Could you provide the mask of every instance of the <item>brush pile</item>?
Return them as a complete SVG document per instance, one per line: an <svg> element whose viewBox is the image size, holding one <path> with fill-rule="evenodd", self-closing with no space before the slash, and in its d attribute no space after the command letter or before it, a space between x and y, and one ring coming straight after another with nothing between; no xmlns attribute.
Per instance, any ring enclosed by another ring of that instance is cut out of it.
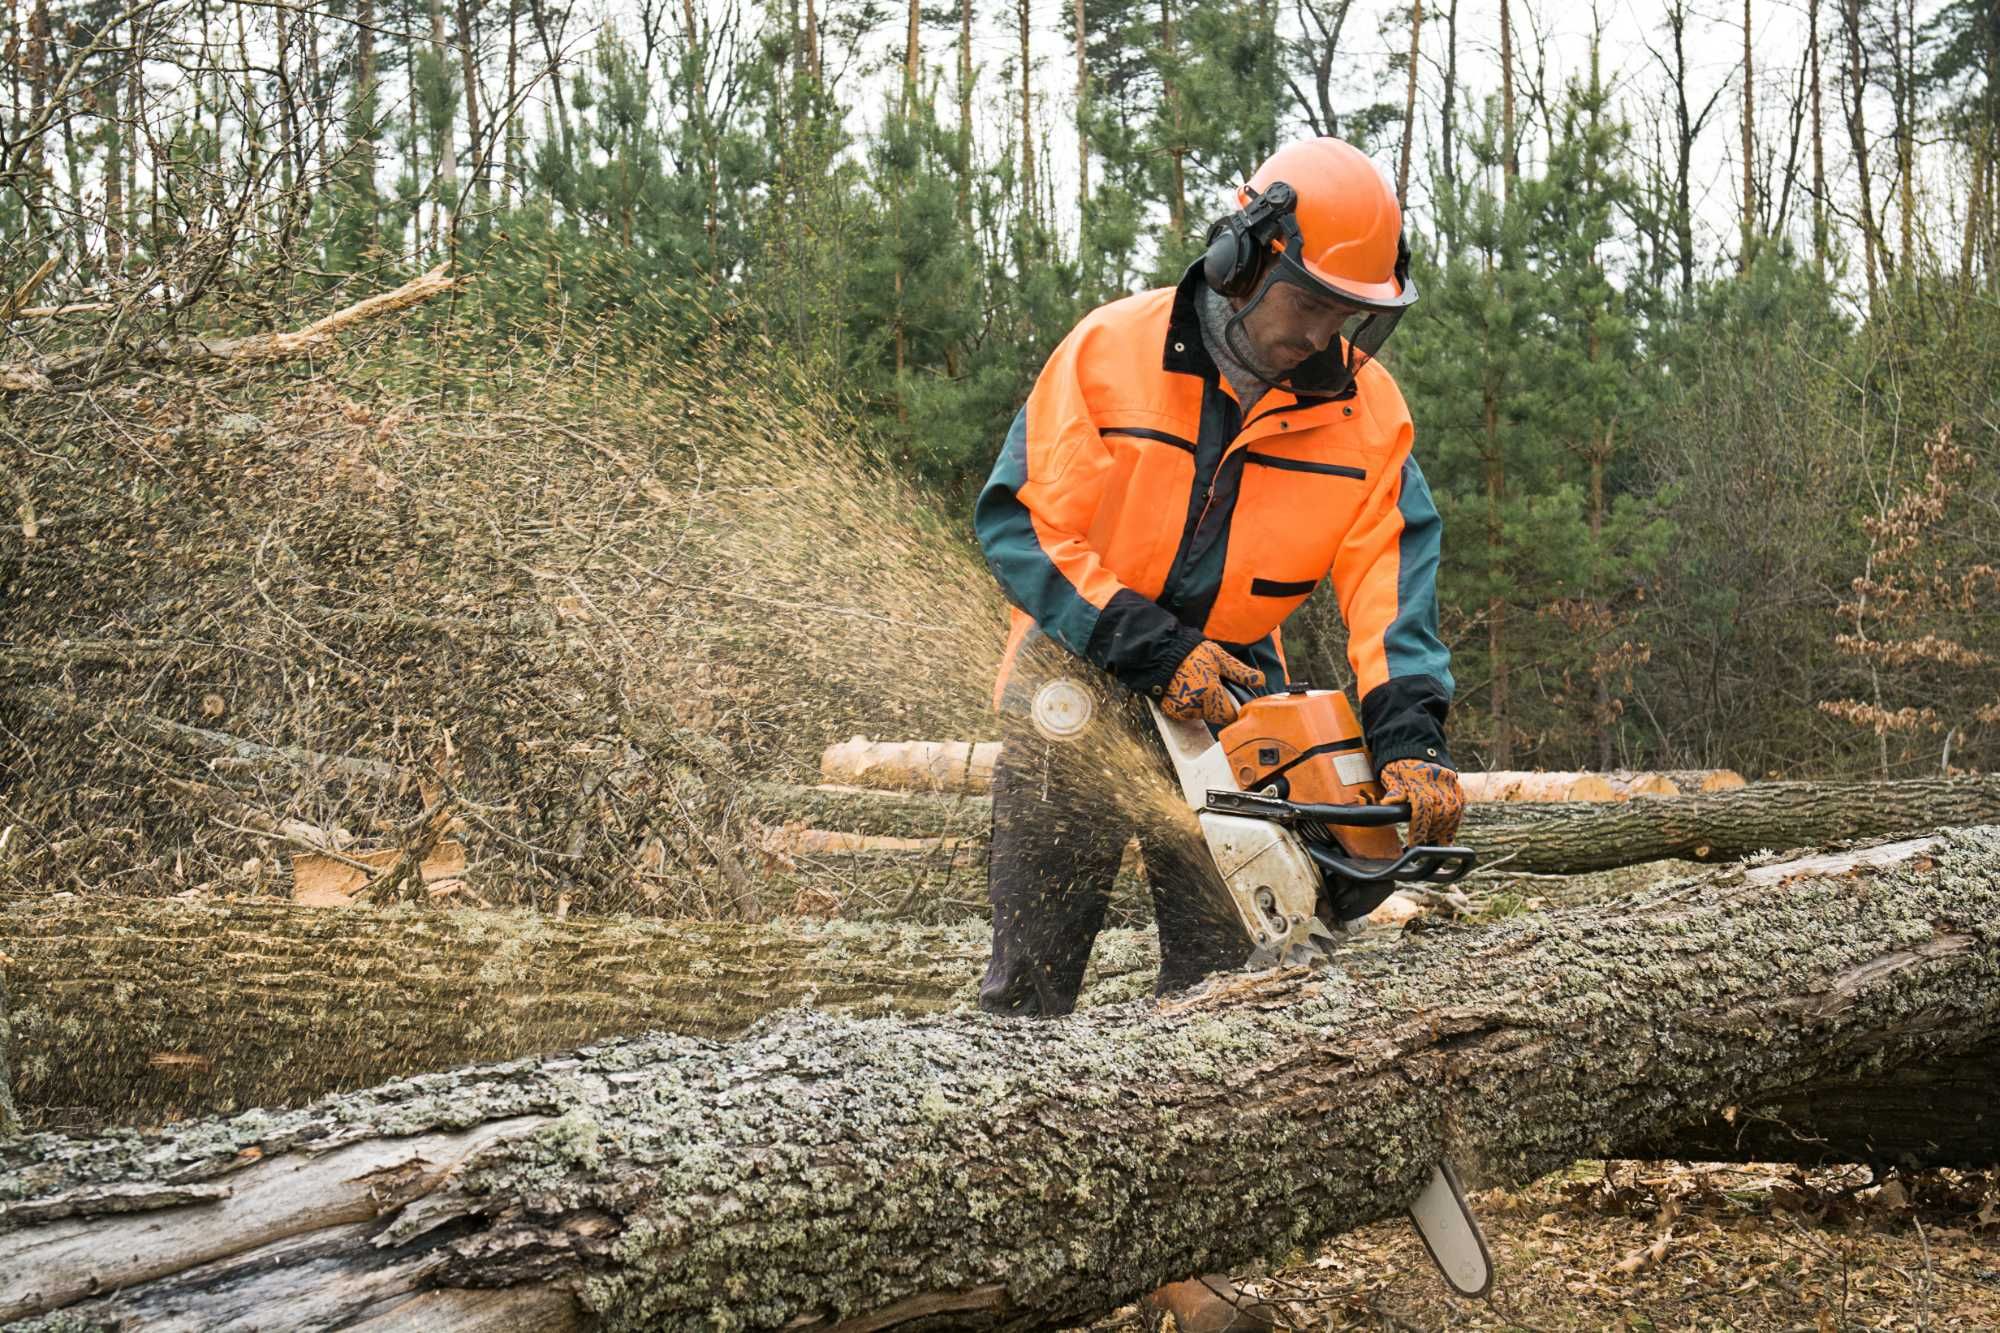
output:
<svg viewBox="0 0 2000 1333"><path fill-rule="evenodd" d="M573 332L564 354L524 349L440 371L435 346L389 342L301 377L187 384L154 379L93 391L86 422L68 399L22 404L14 469L23 522L0 529L0 592L10 609L0 672L0 868L16 886L136 895L291 895L295 857L351 873L347 896L753 919L791 908L791 865L756 863L749 780L806 774L827 742L884 716L946 734L978 709L1002 625L997 595L961 536L849 443L839 413L765 366L623 356L612 373Z"/></svg>

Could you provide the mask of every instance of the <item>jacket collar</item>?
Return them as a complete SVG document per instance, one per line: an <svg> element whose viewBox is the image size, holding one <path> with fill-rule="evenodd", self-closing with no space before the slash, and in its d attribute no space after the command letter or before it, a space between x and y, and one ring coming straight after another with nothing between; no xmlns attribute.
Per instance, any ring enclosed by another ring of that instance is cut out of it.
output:
<svg viewBox="0 0 2000 1333"><path fill-rule="evenodd" d="M1187 268L1176 287L1163 350L1163 369L1213 379L1219 376L1218 368L1203 339L1196 301L1206 279L1199 259ZM1352 398L1356 386L1331 347L1297 365L1286 382L1307 394L1296 405L1303 407L1322 401Z"/></svg>

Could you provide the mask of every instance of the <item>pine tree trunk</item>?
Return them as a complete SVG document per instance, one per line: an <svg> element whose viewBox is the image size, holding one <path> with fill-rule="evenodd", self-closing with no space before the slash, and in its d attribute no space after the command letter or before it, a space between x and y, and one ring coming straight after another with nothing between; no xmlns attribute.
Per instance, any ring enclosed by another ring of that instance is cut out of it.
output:
<svg viewBox="0 0 2000 1333"><path fill-rule="evenodd" d="M125 204L123 191L124 155L129 150L127 139L130 127L118 104L122 80L116 72L104 78L100 85L104 99L105 160L102 179L105 196L103 227L107 270L114 275L124 267L126 241L124 220ZM284 65L284 12L279 10L279 68L282 81Z"/></svg>
<svg viewBox="0 0 2000 1333"><path fill-rule="evenodd" d="M1604 428L1601 446L1594 440L1590 454L1590 529L1593 552L1602 557L1602 533L1605 510L1604 476L1606 463L1611 455L1614 427L1608 426ZM1596 664L1592 670L1595 700L1594 728L1596 735L1599 769L1608 771L1614 768L1613 724L1614 718L1609 682L1609 669ZM1604 598L1593 593L1599 615L1609 623L1612 612ZM1594 326L1591 337L1591 360L1596 361L1598 349Z"/></svg>
<svg viewBox="0 0 2000 1333"><path fill-rule="evenodd" d="M1084 0L1075 0L1073 11L1077 81L1077 99L1076 130L1078 139L1079 191L1079 216L1088 207L1090 194L1089 179L1090 141L1088 124L1089 92L1086 13Z"/></svg>
<svg viewBox="0 0 2000 1333"><path fill-rule="evenodd" d="M1426 933L1327 972L1248 976L1162 1006L1140 1001L1045 1024L962 1015L911 1023L799 1014L732 1045L661 1035L591 1047L569 1056L415 1079L288 1113L200 1123L162 1136L20 1140L1 1148L0 1320L61 1311L64 1321L213 1324L240 1310L305 1330L384 1320L405 1327L710 1327L725 1307L737 1327L1021 1326L1079 1322L1186 1273L1221 1271L1401 1212L1439 1159L1455 1159L1482 1186L1529 1180L1576 1159L1664 1138L1677 1126L1849 1076L1960 1056L2000 1038L2000 829L1987 828L1846 859L1706 877L1622 915L1591 908L1533 915L1482 930Z"/></svg>
<svg viewBox="0 0 2000 1333"><path fill-rule="evenodd" d="M1415 119L1421 27L1423 15L1422 0L1412 0L1412 5L1403 139L1399 156L1397 180L1397 199L1406 209L1408 204L1408 183L1416 123Z"/></svg>
<svg viewBox="0 0 2000 1333"><path fill-rule="evenodd" d="M1692 153L1698 127L1694 124L1688 98L1686 47L1686 8L1677 3L1669 12L1667 18L1672 38L1675 63L1672 74L1676 115L1675 207L1673 221L1681 279L1681 299L1684 308L1692 302L1695 260L1692 221L1691 187Z"/></svg>
<svg viewBox="0 0 2000 1333"><path fill-rule="evenodd" d="M1483 402L1485 488L1487 505L1488 578L1497 588L1502 582L1505 560L1505 538L1503 516L1505 472L1498 418L1499 391L1489 369ZM1488 644L1490 676L1489 709L1493 732L1487 763L1490 768L1505 769L1513 767L1509 711L1509 665L1505 635L1507 601L1503 594L1495 593L1488 603Z"/></svg>
<svg viewBox="0 0 2000 1333"><path fill-rule="evenodd" d="M434 128L431 149L440 186L440 197L433 202L432 234L433 254L445 235L455 236L458 186L454 114L444 125ZM437 59L440 79L447 77L447 49L442 0L428 0L432 54Z"/></svg>
<svg viewBox="0 0 2000 1333"><path fill-rule="evenodd" d="M456 37L460 48L461 76L464 88L470 164L477 207L483 214L489 206L488 152L484 134L479 86L475 21L476 13L473 0L456 0L454 13Z"/></svg>
<svg viewBox="0 0 2000 1333"><path fill-rule="evenodd" d="M1031 11L1028 0L1017 0L1017 9L1021 79L1020 98L1021 162L1021 207L1024 221L1033 226L1036 217L1037 197L1032 85Z"/></svg>
<svg viewBox="0 0 2000 1333"><path fill-rule="evenodd" d="M972 149L972 87L973 65L971 48L973 11L971 0L960 0L960 26L958 50L958 121L957 134L958 216L961 226L969 228L971 215Z"/></svg>
<svg viewBox="0 0 2000 1333"><path fill-rule="evenodd" d="M25 229L31 237L42 230L43 190L47 177L45 115L49 111L50 83L50 21L46 0L35 0L29 23L26 57L29 92L29 125L37 129L30 136L26 155L27 179L24 195Z"/></svg>
<svg viewBox="0 0 2000 1333"><path fill-rule="evenodd" d="M360 187L348 204L361 212L358 250L364 254L377 244L379 218L376 209L375 180L376 160L374 120L378 106L375 95L374 10L373 0L356 0L356 53L354 95L358 112L354 146L354 177Z"/></svg>
<svg viewBox="0 0 2000 1333"><path fill-rule="evenodd" d="M1169 69L1163 74L1166 117L1171 141L1167 146L1170 166L1169 223L1171 237L1177 242L1186 237L1186 207L1182 118L1178 81L1170 66L1176 57L1176 38L1173 23L1172 0L1160 0L1160 42Z"/></svg>
<svg viewBox="0 0 2000 1333"><path fill-rule="evenodd" d="M719 166L708 102L705 67L708 52L693 0L682 0L682 13L688 57L693 75L690 113L696 126L702 161L701 166L704 183L705 218L704 225L707 259L707 274L711 286L719 288L722 277L719 250Z"/></svg>
<svg viewBox="0 0 2000 1333"><path fill-rule="evenodd" d="M1879 296L1878 273L1886 269L1886 259L1880 254L1879 237L1872 204L1865 115L1866 70L1861 39L1861 0L1845 0L1843 10L1848 46L1848 122L1850 145L1855 157L1860 199L1860 227L1864 244L1864 264L1870 311L1877 310Z"/></svg>
<svg viewBox="0 0 2000 1333"><path fill-rule="evenodd" d="M136 16L129 27L132 48L127 64L125 111L133 132L127 140L124 154L126 215L123 220L128 254L138 229L138 175L139 137L136 130L143 123L144 101L143 67L145 52L139 21Z"/></svg>
<svg viewBox="0 0 2000 1333"><path fill-rule="evenodd" d="M1502 80L1503 174L1503 197L1511 201L1514 181L1518 173L1518 150L1516 134L1516 119L1513 54L1509 0L1500 0L1499 8L1501 76Z"/></svg>
<svg viewBox="0 0 2000 1333"><path fill-rule="evenodd" d="M508 16L506 70L506 93L504 139L504 178L502 184L502 207L513 207L523 172L523 142L518 130L520 119L517 103L518 93L517 87L519 54L518 23L520 0L508 0Z"/></svg>
<svg viewBox="0 0 2000 1333"><path fill-rule="evenodd" d="M1820 41L1817 22L1821 0L1809 0L1808 9L1809 40L1808 55L1811 84L1811 146L1813 166L1813 250L1815 274L1824 280L1827 242L1822 106L1823 86L1820 64Z"/></svg>
<svg viewBox="0 0 2000 1333"><path fill-rule="evenodd" d="M280 7L273 14L277 36L275 68L280 121L280 142L277 150L282 159L281 186L283 194L289 197L296 181L304 179L304 170L300 152L304 144L299 112L300 95L293 74L292 34L289 13ZM288 218L295 216L298 210L288 208Z"/></svg>
<svg viewBox="0 0 2000 1333"><path fill-rule="evenodd" d="M543 52L544 68L548 75L556 107L558 128L566 162L573 164L578 161L574 134L567 108L559 59L550 36L544 0L531 0L530 16Z"/></svg>
<svg viewBox="0 0 2000 1333"><path fill-rule="evenodd" d="M1743 0L1743 85L1742 108L1742 203L1739 272L1747 274L1752 261L1756 224L1755 216L1756 196L1754 169L1755 151L1754 96L1754 63L1751 0Z"/></svg>
<svg viewBox="0 0 2000 1333"><path fill-rule="evenodd" d="M1440 109L1440 147L1439 168L1448 191L1455 197L1457 184L1455 150L1456 91L1458 62L1457 21L1460 0L1451 0L1446 13L1446 58L1444 86ZM1442 237L1448 254L1455 249L1455 238L1447 229Z"/></svg>

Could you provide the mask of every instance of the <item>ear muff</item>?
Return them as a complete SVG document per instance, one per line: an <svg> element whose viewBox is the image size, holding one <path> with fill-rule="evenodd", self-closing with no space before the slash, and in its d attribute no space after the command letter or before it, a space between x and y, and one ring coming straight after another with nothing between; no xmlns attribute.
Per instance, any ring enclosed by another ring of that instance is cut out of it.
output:
<svg viewBox="0 0 2000 1333"><path fill-rule="evenodd" d="M1220 295L1232 298L1246 297L1253 288L1260 268L1261 246L1248 236L1240 213L1217 220L1209 229L1207 249L1202 262L1206 283Z"/></svg>
<svg viewBox="0 0 2000 1333"><path fill-rule="evenodd" d="M1288 184L1279 180L1261 193L1245 185L1249 202L1237 212L1216 221L1209 229L1203 264L1204 277L1211 288L1225 296L1235 298L1247 297L1255 287L1271 242L1285 219L1296 206L1296 194Z"/></svg>

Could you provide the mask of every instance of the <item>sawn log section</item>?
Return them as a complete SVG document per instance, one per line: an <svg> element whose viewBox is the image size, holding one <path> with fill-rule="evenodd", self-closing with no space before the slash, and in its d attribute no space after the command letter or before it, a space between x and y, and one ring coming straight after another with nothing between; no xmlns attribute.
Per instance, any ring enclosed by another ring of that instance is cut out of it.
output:
<svg viewBox="0 0 2000 1333"><path fill-rule="evenodd" d="M0 1148L0 1319L60 1310L69 1318L208 1328L247 1312L294 1327L560 1327L594 1315L610 1327L1024 1326L1093 1315L1166 1279L1225 1268L1396 1213L1445 1154L1480 1183L1514 1182L1732 1106L1753 1106L1796 1086L1976 1048L2000 1033L2000 829L1987 827L1788 872L1713 872L1633 910L1563 909L1475 931L1424 934L1326 973L1249 976L1163 1010L1139 1001L1042 1024L953 1015L907 1021L797 1014L731 1044L660 1035L586 1049L573 1056L413 1079L292 1112L192 1125L165 1136L21 1140Z"/></svg>

